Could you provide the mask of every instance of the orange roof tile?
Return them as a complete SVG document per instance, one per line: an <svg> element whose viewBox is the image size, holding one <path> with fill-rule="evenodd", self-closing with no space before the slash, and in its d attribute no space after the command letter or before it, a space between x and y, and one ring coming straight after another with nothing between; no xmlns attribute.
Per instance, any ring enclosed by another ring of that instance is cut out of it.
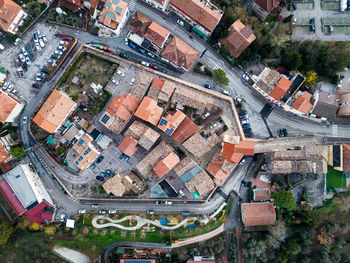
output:
<svg viewBox="0 0 350 263"><path fill-rule="evenodd" d="M156 101L151 99L145 96L134 115L138 117L140 117L139 118L152 124L156 126L163 112L162 108L158 106Z"/></svg>
<svg viewBox="0 0 350 263"><path fill-rule="evenodd" d="M118 96L115 97L108 107L106 111L113 116L119 117L120 118L126 121L129 121L132 115L136 109L139 104L139 100L130 94L126 94L124 97Z"/></svg>
<svg viewBox="0 0 350 263"><path fill-rule="evenodd" d="M252 141L240 141L240 143L239 144L235 146L235 152L238 153L243 153L245 155L254 155L254 142Z"/></svg>
<svg viewBox="0 0 350 263"><path fill-rule="evenodd" d="M160 177L164 176L167 172L174 168L180 161L179 157L173 152L171 152L160 162L153 168L154 172Z"/></svg>
<svg viewBox="0 0 350 263"><path fill-rule="evenodd" d="M275 99L275 100L279 101L285 94L288 90L292 83L292 82L287 79L286 77L282 76L278 83L277 84L274 89L269 95Z"/></svg>
<svg viewBox="0 0 350 263"><path fill-rule="evenodd" d="M1 29L6 32L9 28L17 16L21 9L21 8L19 5L14 2L10 0L0 0L0 29Z"/></svg>
<svg viewBox="0 0 350 263"><path fill-rule="evenodd" d="M185 118L186 116L182 111L178 110L174 113L174 112L168 114L165 118L163 117L160 121L158 125L158 128L165 132L169 135L172 135L173 133L178 127Z"/></svg>
<svg viewBox="0 0 350 263"><path fill-rule="evenodd" d="M251 180L251 183L261 188L264 188L270 190L272 192L276 191L275 190L275 188L270 184L259 179L255 178Z"/></svg>
<svg viewBox="0 0 350 263"><path fill-rule="evenodd" d="M306 115L310 112L313 107L313 105L310 101L310 100L312 96L313 95L306 91L304 91L302 95L297 97L297 98L292 105L293 108L297 110L306 114Z"/></svg>
<svg viewBox="0 0 350 263"><path fill-rule="evenodd" d="M163 86L164 86L165 80L160 79L158 78L154 78L152 82L152 83L151 87L158 90L162 90Z"/></svg>
<svg viewBox="0 0 350 263"><path fill-rule="evenodd" d="M265 202L267 203L243 203L241 206L242 216L242 220L244 224L244 226L255 226L272 225L276 223L276 214L275 210L274 205L273 203L269 203Z"/></svg>
<svg viewBox="0 0 350 263"><path fill-rule="evenodd" d="M59 0L58 2L58 6L66 8L75 12L79 11L79 10L82 6L83 2L79 0Z"/></svg>
<svg viewBox="0 0 350 263"><path fill-rule="evenodd" d="M145 37L146 38L150 41L155 44L159 47L162 47L164 43L168 37L170 33L170 31L169 31L157 23L156 22L152 22L148 28L146 32Z"/></svg>
<svg viewBox="0 0 350 263"><path fill-rule="evenodd" d="M182 67L188 70L195 61L199 55L199 52L194 49L177 36L175 35L172 39L166 46L161 55L164 59L168 60L172 63L179 67Z"/></svg>
<svg viewBox="0 0 350 263"><path fill-rule="evenodd" d="M148 17L137 11L130 22L130 30L138 35L142 37L144 36L148 28L152 22L152 20L148 18Z"/></svg>
<svg viewBox="0 0 350 263"><path fill-rule="evenodd" d="M36 115L33 120L39 127L45 130L50 133L54 133L63 123L66 119L72 112L75 108L76 104L68 95L60 91L54 90L40 109Z"/></svg>
<svg viewBox="0 0 350 263"><path fill-rule="evenodd" d="M214 158L206 169L206 171L213 175L216 179L220 180L225 181L228 176L228 173L222 170L222 167L225 161L221 156L217 156L219 157Z"/></svg>
<svg viewBox="0 0 350 263"><path fill-rule="evenodd" d="M254 0L258 5L266 11L268 12L272 9L277 6L277 4L281 1L277 0Z"/></svg>
<svg viewBox="0 0 350 263"><path fill-rule="evenodd" d="M173 6L177 9L185 14L189 17L197 22L211 32L221 20L222 14L215 10L215 7L210 7L212 6L206 4L206 1L194 0L171 0L169 4Z"/></svg>
<svg viewBox="0 0 350 263"><path fill-rule="evenodd" d="M253 31L249 27L244 25L240 20L236 20L229 28L229 32L227 36L221 40L219 42L227 47L229 51L233 56L237 58L256 38Z"/></svg>
<svg viewBox="0 0 350 263"><path fill-rule="evenodd" d="M138 141L133 138L130 136L126 136L122 141L118 147L123 153L130 157L131 156L136 152L137 148Z"/></svg>
<svg viewBox="0 0 350 263"><path fill-rule="evenodd" d="M182 143L187 139L197 132L200 128L188 117L186 116L180 124L172 135L171 135L177 142Z"/></svg>
<svg viewBox="0 0 350 263"><path fill-rule="evenodd" d="M230 162L237 163L242 159L244 155L254 155L254 142L250 141L241 141L239 142L241 143L237 144L224 143L223 146L222 156L227 160Z"/></svg>
<svg viewBox="0 0 350 263"><path fill-rule="evenodd" d="M5 123L8 118L17 105L20 104L19 102L15 100L12 96L1 91L0 92L0 106L1 104L0 111L0 122Z"/></svg>
<svg viewBox="0 0 350 263"><path fill-rule="evenodd" d="M2 144L1 142L0 145L0 163L3 163L7 161L10 157L9 153L7 151Z"/></svg>

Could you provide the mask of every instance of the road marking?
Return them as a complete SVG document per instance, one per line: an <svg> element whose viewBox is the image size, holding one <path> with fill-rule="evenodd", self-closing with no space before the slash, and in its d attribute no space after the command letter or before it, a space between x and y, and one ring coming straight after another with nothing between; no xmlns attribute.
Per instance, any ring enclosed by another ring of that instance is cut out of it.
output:
<svg viewBox="0 0 350 263"><path fill-rule="evenodd" d="M338 135L338 125L332 125L332 135L334 136Z"/></svg>

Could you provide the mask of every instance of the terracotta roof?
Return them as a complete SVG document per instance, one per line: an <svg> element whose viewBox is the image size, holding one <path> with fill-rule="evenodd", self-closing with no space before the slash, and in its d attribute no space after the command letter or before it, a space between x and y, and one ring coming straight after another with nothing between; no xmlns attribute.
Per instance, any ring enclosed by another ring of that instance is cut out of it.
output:
<svg viewBox="0 0 350 263"><path fill-rule="evenodd" d="M187 139L197 132L200 128L188 117L186 116L180 124L172 135L171 135L177 142L182 143Z"/></svg>
<svg viewBox="0 0 350 263"><path fill-rule="evenodd" d="M343 173L346 174L350 174L350 144L344 144L343 147Z"/></svg>
<svg viewBox="0 0 350 263"><path fill-rule="evenodd" d="M146 38L150 41L155 44L159 47L162 47L164 43L168 37L170 33L170 31L169 31L157 23L156 22L152 22L148 28L146 32L145 37Z"/></svg>
<svg viewBox="0 0 350 263"><path fill-rule="evenodd" d="M58 2L58 6L66 8L73 11L73 12L77 12L82 6L83 1L79 0L59 0Z"/></svg>
<svg viewBox="0 0 350 263"><path fill-rule="evenodd" d="M162 118L159 123L158 126L158 128L165 132L169 135L172 135L174 132L185 118L186 116L182 111L178 110L175 112L170 112L167 116Z"/></svg>
<svg viewBox="0 0 350 263"><path fill-rule="evenodd" d="M236 163L240 161L243 157L245 155L254 155L254 142L252 141L240 141L240 143L238 144L223 143L223 147L222 156L227 160L230 162Z"/></svg>
<svg viewBox="0 0 350 263"><path fill-rule="evenodd" d="M6 32L9 28L17 16L21 9L21 7L14 2L10 0L0 0L0 29L1 29Z"/></svg>
<svg viewBox="0 0 350 263"><path fill-rule="evenodd" d="M268 12L275 7L276 7L276 5L281 1L277 0L254 0L258 5L266 11Z"/></svg>
<svg viewBox="0 0 350 263"><path fill-rule="evenodd" d="M270 200L270 191L266 189L262 190L258 189L254 189L253 192L254 201L265 201Z"/></svg>
<svg viewBox="0 0 350 263"><path fill-rule="evenodd" d="M1 104L0 111L0 122L5 123L8 118L17 105L22 104L13 97L12 96L1 91L0 92L0 106Z"/></svg>
<svg viewBox="0 0 350 263"><path fill-rule="evenodd" d="M164 176L166 173L176 166L180 161L179 157L173 152L171 152L160 162L153 168L154 172L160 177Z"/></svg>
<svg viewBox="0 0 350 263"><path fill-rule="evenodd" d="M88 1L90 4L89 15L92 16L93 16L96 9L98 5L99 1L100 0L88 0Z"/></svg>
<svg viewBox="0 0 350 263"><path fill-rule="evenodd" d="M113 116L115 116L120 118L126 121L129 121L132 115L135 111L137 107L139 104L139 100L135 98L135 97L128 93L124 97L118 96L115 97L108 107L106 111Z"/></svg>
<svg viewBox="0 0 350 263"><path fill-rule="evenodd" d="M275 99L275 100L279 101L285 94L288 90L292 83L292 82L287 79L286 77L282 76L278 83L277 84L274 89L269 95Z"/></svg>
<svg viewBox="0 0 350 263"><path fill-rule="evenodd" d="M9 153L7 151L4 147L2 143L0 141L0 163L3 163L7 161L10 157Z"/></svg>
<svg viewBox="0 0 350 263"><path fill-rule="evenodd" d="M139 117L139 118L152 124L156 126L163 112L163 109L157 105L157 102L147 97L144 97L135 114L135 116Z"/></svg>
<svg viewBox="0 0 350 263"><path fill-rule="evenodd" d="M104 25L113 29L116 29L124 16L125 12L127 11L128 3L121 0L107 0L104 5L104 7L100 16L99 21L101 23Z"/></svg>
<svg viewBox="0 0 350 263"><path fill-rule="evenodd" d="M253 31L249 27L244 25L240 20L236 20L229 28L229 32L227 36L221 40L219 42L225 45L233 56L237 58L256 38Z"/></svg>
<svg viewBox="0 0 350 263"><path fill-rule="evenodd" d="M209 193L215 186L213 181L210 177L204 169L191 180L184 184L189 191L192 194L196 192L201 196L203 196Z"/></svg>
<svg viewBox="0 0 350 263"><path fill-rule="evenodd" d="M123 153L130 157L131 156L136 152L137 148L138 141L133 138L130 136L125 136L122 141L118 147Z"/></svg>
<svg viewBox="0 0 350 263"><path fill-rule="evenodd" d="M138 35L142 37L145 35L148 28L151 25L152 21L152 20L148 18L148 17L137 11L131 20L129 24L130 24L130 30Z"/></svg>
<svg viewBox="0 0 350 263"><path fill-rule="evenodd" d="M75 160L74 159L75 164L79 169L83 170L85 169L96 160L97 157L100 153L93 145L92 143L93 139L89 134L85 133L76 141L77 142L73 145L73 149L77 152L77 156Z"/></svg>
<svg viewBox="0 0 350 263"><path fill-rule="evenodd" d="M276 214L274 206L274 205L275 204L266 202L267 203L245 203L241 204L242 220L244 224L244 226L248 227L249 226L257 226L272 225L276 223Z"/></svg>
<svg viewBox="0 0 350 263"><path fill-rule="evenodd" d="M225 181L229 174L222 169L223 166L225 162L225 159L220 155L216 156L216 158L215 156L206 169L206 171L210 173L212 175L217 179L223 181Z"/></svg>
<svg viewBox="0 0 350 263"><path fill-rule="evenodd" d="M164 59L168 60L174 64L179 67L182 67L188 70L192 65L195 61L199 55L199 52L194 49L186 43L181 39L175 35L172 39L166 46L161 55Z"/></svg>
<svg viewBox="0 0 350 263"><path fill-rule="evenodd" d="M55 89L51 94L35 116L33 120L39 127L45 130L50 133L54 133L58 127L59 128L72 112L76 106L76 104L66 93L59 91Z"/></svg>
<svg viewBox="0 0 350 263"><path fill-rule="evenodd" d="M210 6L209 0L207 5L206 1L194 0L170 0L170 4L183 13L200 24L209 31L213 31L216 26L220 21L223 14L214 6Z"/></svg>
<svg viewBox="0 0 350 263"><path fill-rule="evenodd" d="M158 90L162 90L162 89L164 85L165 80L160 79L158 78L154 78L152 82L151 88L157 89Z"/></svg>
<svg viewBox="0 0 350 263"><path fill-rule="evenodd" d="M270 184L259 179L255 178L251 180L251 183L254 185L258 186L258 187L270 190L272 192L276 191L275 190L275 188Z"/></svg>
<svg viewBox="0 0 350 263"><path fill-rule="evenodd" d="M306 115L310 112L313 107L313 103L310 102L311 97L312 99L312 94L306 91L304 91L302 95L297 97L293 104L292 103L292 108L296 109L297 110L306 114Z"/></svg>

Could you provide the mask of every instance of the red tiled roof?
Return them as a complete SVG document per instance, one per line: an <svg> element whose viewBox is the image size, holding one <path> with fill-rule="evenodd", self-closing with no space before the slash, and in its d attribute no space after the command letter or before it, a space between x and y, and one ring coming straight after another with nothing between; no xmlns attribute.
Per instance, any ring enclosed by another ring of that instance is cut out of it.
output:
<svg viewBox="0 0 350 263"><path fill-rule="evenodd" d="M145 35L148 28L152 22L152 20L148 18L148 17L137 11L130 22L130 30L138 35L142 37Z"/></svg>
<svg viewBox="0 0 350 263"><path fill-rule="evenodd" d="M222 170L222 167L224 163L225 162L221 156L217 156L219 157L213 159L212 161L206 169L206 171L213 175L216 179L220 180L225 181L228 175L229 174Z"/></svg>
<svg viewBox="0 0 350 263"><path fill-rule="evenodd" d="M197 132L200 128L188 117L186 116L175 131L171 136L177 141L177 142L182 143L187 139Z"/></svg>
<svg viewBox="0 0 350 263"><path fill-rule="evenodd" d="M10 157L9 153L8 153L0 141L0 163L6 162Z"/></svg>
<svg viewBox="0 0 350 263"><path fill-rule="evenodd" d="M168 37L170 33L170 31L169 31L157 23L156 22L152 22L148 28L146 32L145 37L146 38L153 43L159 47L162 47L164 43Z"/></svg>
<svg viewBox="0 0 350 263"><path fill-rule="evenodd" d="M186 116L182 111L178 110L174 113L174 112L169 113L165 118L163 117L158 125L158 128L170 135L177 129L180 124L185 118Z"/></svg>
<svg viewBox="0 0 350 263"><path fill-rule="evenodd" d="M130 157L131 156L135 153L137 149L136 147L138 143L139 142L130 136L125 136L120 145L118 147L123 153Z"/></svg>
<svg viewBox="0 0 350 263"><path fill-rule="evenodd" d="M152 83L151 87L158 90L162 90L163 86L164 86L165 80L160 79L158 78L154 78L152 82Z"/></svg>
<svg viewBox="0 0 350 263"><path fill-rule="evenodd" d="M17 16L21 9L21 7L13 1L9 0L0 0L0 29L1 29L6 32L9 28Z"/></svg>
<svg viewBox="0 0 350 263"><path fill-rule="evenodd" d="M162 108L158 106L156 101L148 97L144 97L137 110L135 113L135 116L156 126L163 112L163 108Z"/></svg>
<svg viewBox="0 0 350 263"><path fill-rule="evenodd" d="M254 0L258 5L266 11L268 12L275 7L276 7L276 5L281 1L277 0Z"/></svg>
<svg viewBox="0 0 350 263"><path fill-rule="evenodd" d="M171 152L160 162L153 168L154 172L160 177L164 176L166 173L176 166L180 161L179 157L173 152Z"/></svg>
<svg viewBox="0 0 350 263"><path fill-rule="evenodd" d="M350 144L344 144L343 147L343 173L346 174L350 174Z"/></svg>
<svg viewBox="0 0 350 263"><path fill-rule="evenodd" d="M251 183L254 185L258 186L258 187L267 189L271 191L272 192L276 191L275 190L275 188L270 184L259 179L255 178L251 180Z"/></svg>
<svg viewBox="0 0 350 263"><path fill-rule="evenodd" d="M50 209L52 209L52 206L48 204L44 199L40 204L36 205L35 207L30 210L25 212L26 219L32 222L35 222L39 224L41 223L45 223L47 221L51 221L53 216L53 213L48 213L44 211L45 208Z"/></svg>
<svg viewBox="0 0 350 263"><path fill-rule="evenodd" d="M79 10L82 6L82 1L80 0L59 0L58 2L58 6L66 8L75 12L79 11Z"/></svg>
<svg viewBox="0 0 350 263"><path fill-rule="evenodd" d="M269 95L275 99L275 100L279 101L285 94L288 90L292 83L292 82L287 79L286 77L282 76L278 83L277 84L274 89Z"/></svg>
<svg viewBox="0 0 350 263"><path fill-rule="evenodd" d="M310 101L310 100L312 96L313 95L306 91L304 91L302 95L297 97L297 98L292 105L293 108L297 110L306 114L308 114L311 110L313 108L313 104Z"/></svg>
<svg viewBox="0 0 350 263"><path fill-rule="evenodd" d="M106 111L113 116L119 117L120 118L126 121L129 121L132 115L135 111L137 107L139 104L139 100L130 94L125 94L124 98L120 96L116 96L113 100L108 107Z"/></svg>
<svg viewBox="0 0 350 263"><path fill-rule="evenodd" d="M21 202L5 179L4 179L0 181L0 190L3 194L9 203L16 213L17 215L21 215L22 213L26 211L25 207L23 206Z"/></svg>
<svg viewBox="0 0 350 263"><path fill-rule="evenodd" d="M242 159L244 155L254 155L254 142L250 141L241 141L239 142L241 143L237 144L224 143L223 146L222 156L227 160L230 162L237 163Z"/></svg>
<svg viewBox="0 0 350 263"><path fill-rule="evenodd" d="M273 203L244 203L241 205L242 215L242 220L244 224L244 226L256 226L271 225L275 224L276 220L276 214L275 210L274 205Z"/></svg>
<svg viewBox="0 0 350 263"><path fill-rule="evenodd" d="M0 92L0 106L1 104L0 111L0 122L5 123L8 118L19 102L16 101L12 96L1 91Z"/></svg>

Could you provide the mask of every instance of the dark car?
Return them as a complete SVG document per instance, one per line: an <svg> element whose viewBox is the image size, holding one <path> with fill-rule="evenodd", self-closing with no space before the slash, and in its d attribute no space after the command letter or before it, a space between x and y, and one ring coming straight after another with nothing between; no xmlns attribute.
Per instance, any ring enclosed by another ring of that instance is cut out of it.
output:
<svg viewBox="0 0 350 263"><path fill-rule="evenodd" d="M140 52L140 53L145 54L145 50L141 48L136 49Z"/></svg>
<svg viewBox="0 0 350 263"><path fill-rule="evenodd" d="M51 57L51 59L58 59L58 58L57 54L52 54Z"/></svg>
<svg viewBox="0 0 350 263"><path fill-rule="evenodd" d="M129 57L127 55L123 53L119 53L119 56L124 58L127 59Z"/></svg>
<svg viewBox="0 0 350 263"><path fill-rule="evenodd" d="M96 164L92 164L90 167L91 170L94 170L96 168Z"/></svg>
<svg viewBox="0 0 350 263"><path fill-rule="evenodd" d="M204 87L210 89L212 89L212 86L208 84L205 84Z"/></svg>
<svg viewBox="0 0 350 263"><path fill-rule="evenodd" d="M25 71L27 71L28 67L26 63L22 63L22 69Z"/></svg>
<svg viewBox="0 0 350 263"><path fill-rule="evenodd" d="M292 3L293 10L296 10L297 8L297 6L295 2Z"/></svg>
<svg viewBox="0 0 350 263"><path fill-rule="evenodd" d="M243 116L247 114L247 111L241 111L239 114L239 116Z"/></svg>
<svg viewBox="0 0 350 263"><path fill-rule="evenodd" d="M129 42L129 46L134 49L136 49L136 46L131 42Z"/></svg>
<svg viewBox="0 0 350 263"><path fill-rule="evenodd" d="M96 163L100 163L104 158L104 156L100 156L97 160Z"/></svg>
<svg viewBox="0 0 350 263"><path fill-rule="evenodd" d="M96 176L96 180L101 181L101 182L104 181L105 178L101 176Z"/></svg>
<svg viewBox="0 0 350 263"><path fill-rule="evenodd" d="M41 71L42 72L46 74L49 74L49 70L45 68L42 68Z"/></svg>
<svg viewBox="0 0 350 263"><path fill-rule="evenodd" d="M284 137L287 137L288 135L287 129L283 128L285 129L282 129L282 130Z"/></svg>
<svg viewBox="0 0 350 263"><path fill-rule="evenodd" d="M40 88L40 85L37 83L33 83L32 86L34 88Z"/></svg>
<svg viewBox="0 0 350 263"><path fill-rule="evenodd" d="M152 64L151 67L152 68L158 70L160 68L157 66Z"/></svg>
<svg viewBox="0 0 350 263"><path fill-rule="evenodd" d="M244 127L244 132L247 133L251 132L253 130L249 127L245 128Z"/></svg>
<svg viewBox="0 0 350 263"><path fill-rule="evenodd" d="M30 52L29 55L29 59L32 61L36 60L35 59L33 53Z"/></svg>
<svg viewBox="0 0 350 263"><path fill-rule="evenodd" d="M180 213L184 216L186 216L190 214L191 213L187 211L183 211Z"/></svg>
<svg viewBox="0 0 350 263"><path fill-rule="evenodd" d="M249 123L247 124L243 124L242 127L245 128L250 128L251 127Z"/></svg>
<svg viewBox="0 0 350 263"><path fill-rule="evenodd" d="M31 53L31 49L29 44L26 44L25 47L28 53Z"/></svg>
<svg viewBox="0 0 350 263"><path fill-rule="evenodd" d="M243 185L247 187L249 187L249 183L244 180L241 181L242 185Z"/></svg>

